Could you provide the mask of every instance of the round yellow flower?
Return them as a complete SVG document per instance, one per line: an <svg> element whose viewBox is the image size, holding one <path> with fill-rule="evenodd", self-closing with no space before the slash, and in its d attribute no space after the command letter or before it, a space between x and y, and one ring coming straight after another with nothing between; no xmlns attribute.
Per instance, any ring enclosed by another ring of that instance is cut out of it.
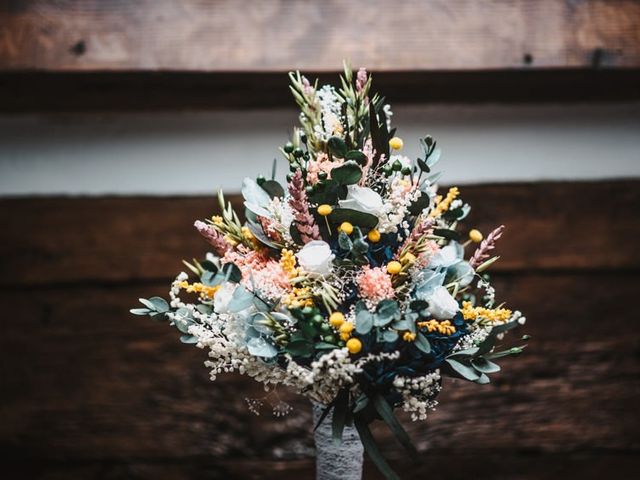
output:
<svg viewBox="0 0 640 480"><path fill-rule="evenodd" d="M379 242L381 238L381 235L379 231L375 229L373 229L368 232L367 237L370 242L375 243Z"/></svg>
<svg viewBox="0 0 640 480"><path fill-rule="evenodd" d="M338 229L348 235L350 235L353 231L353 226L351 223L347 222L343 222Z"/></svg>
<svg viewBox="0 0 640 480"><path fill-rule="evenodd" d="M411 264L415 262L416 261L416 257L410 252L408 252L404 254L401 259L402 263Z"/></svg>
<svg viewBox="0 0 640 480"><path fill-rule="evenodd" d="M340 312L334 312L330 315L329 319L329 323L335 328L339 328L345 323L345 319L344 315Z"/></svg>
<svg viewBox="0 0 640 480"><path fill-rule="evenodd" d="M392 149L397 150L401 150L403 147L403 140L399 137L394 137L389 140L389 145Z"/></svg>
<svg viewBox="0 0 640 480"><path fill-rule="evenodd" d="M394 275L400 273L402 266L399 261L392 261L387 264L387 272L390 274Z"/></svg>
<svg viewBox="0 0 640 480"><path fill-rule="evenodd" d="M319 215L323 216L327 216L331 214L332 212L332 207L327 204L323 204L319 206L317 210Z"/></svg>
<svg viewBox="0 0 640 480"><path fill-rule="evenodd" d="M348 350L351 354L356 354L360 352L362 348L362 344L360 340L356 338L351 338L346 342L346 346Z"/></svg>
<svg viewBox="0 0 640 480"><path fill-rule="evenodd" d="M349 334L354 330L354 326L353 323L349 322L344 322L339 328L340 333L345 334Z"/></svg>
<svg viewBox="0 0 640 480"><path fill-rule="evenodd" d="M483 239L483 235L480 231L476 229L473 229L469 231L469 237L473 242L478 243L482 241Z"/></svg>

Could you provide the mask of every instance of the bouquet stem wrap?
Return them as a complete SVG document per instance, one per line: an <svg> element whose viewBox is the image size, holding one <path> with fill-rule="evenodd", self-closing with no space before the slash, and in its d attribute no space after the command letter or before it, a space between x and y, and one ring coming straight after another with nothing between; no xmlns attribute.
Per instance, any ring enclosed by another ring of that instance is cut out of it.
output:
<svg viewBox="0 0 640 480"><path fill-rule="evenodd" d="M324 418L314 433L314 437L316 449L316 480L362 480L363 456L364 449L357 431L354 426L345 425L340 445L335 444L332 437L332 419L333 411ZM312 401L314 425L318 422L326 406Z"/></svg>

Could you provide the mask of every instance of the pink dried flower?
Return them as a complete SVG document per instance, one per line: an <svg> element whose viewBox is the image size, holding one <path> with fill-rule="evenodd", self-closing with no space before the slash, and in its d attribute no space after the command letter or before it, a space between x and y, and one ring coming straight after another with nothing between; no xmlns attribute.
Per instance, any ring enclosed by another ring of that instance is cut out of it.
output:
<svg viewBox="0 0 640 480"><path fill-rule="evenodd" d="M501 237L505 227L501 225L490 233L481 243L474 253L473 257L468 261L472 268L476 268L489 258L489 252L495 248L495 242Z"/></svg>
<svg viewBox="0 0 640 480"><path fill-rule="evenodd" d="M309 211L309 206L301 171L297 170L288 185L290 196L289 203L294 212L294 219L296 223L296 227L300 233L303 243L307 243L313 240L320 239L320 232L314 218Z"/></svg>
<svg viewBox="0 0 640 480"><path fill-rule="evenodd" d="M330 161L328 155L323 152L317 154L315 160L309 160L307 167L307 182L312 185L318 183L318 173L323 172L327 174L329 179L332 169L342 164L343 160L338 160Z"/></svg>
<svg viewBox="0 0 640 480"><path fill-rule="evenodd" d="M366 69L367 68L361 67L358 71L356 77L356 91L358 92L362 91L368 79L368 75Z"/></svg>
<svg viewBox="0 0 640 480"><path fill-rule="evenodd" d="M254 285L263 293L270 298L278 298L291 289L289 281L289 275L282 267L279 262L269 258L267 254L249 249L243 246L239 246L237 251L228 251L222 259L222 263L234 263L240 270L242 274L242 281L247 285L253 280Z"/></svg>
<svg viewBox="0 0 640 480"><path fill-rule="evenodd" d="M197 219L194 224L195 227L199 232L214 248L216 255L222 256L231 249L231 246L224 240L223 235L218 232L210 225Z"/></svg>
<svg viewBox="0 0 640 480"><path fill-rule="evenodd" d="M357 282L360 295L364 298L376 302L394 297L395 293L390 277L385 270L379 267L372 268L368 266L364 266L361 273L357 278Z"/></svg>

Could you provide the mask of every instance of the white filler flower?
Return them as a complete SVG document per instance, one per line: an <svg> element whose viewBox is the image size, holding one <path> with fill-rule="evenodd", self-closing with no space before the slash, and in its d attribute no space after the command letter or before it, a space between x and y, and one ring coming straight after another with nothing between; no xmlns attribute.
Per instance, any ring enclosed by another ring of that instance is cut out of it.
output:
<svg viewBox="0 0 640 480"><path fill-rule="evenodd" d="M323 276L328 275L332 269L332 262L335 256L332 252L328 243L320 240L313 240L305 245L296 255L299 264L306 272Z"/></svg>

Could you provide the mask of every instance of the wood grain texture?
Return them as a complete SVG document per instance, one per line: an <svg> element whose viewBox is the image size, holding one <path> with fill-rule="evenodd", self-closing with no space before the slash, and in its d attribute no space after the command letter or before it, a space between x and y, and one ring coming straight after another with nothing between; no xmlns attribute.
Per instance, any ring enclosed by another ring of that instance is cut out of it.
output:
<svg viewBox="0 0 640 480"><path fill-rule="evenodd" d="M209 2L198 0L83 0L32 0L24 2L5 1L0 4L0 69L98 70L263 71L285 71L294 68L323 71L339 70L341 58L346 58L375 70L428 70L572 67L636 67L640 65L640 5L635 0L551 0L503 2L498 0L370 1L363 0L310 2L302 0L221 0Z"/></svg>
<svg viewBox="0 0 640 480"><path fill-rule="evenodd" d="M208 247L192 226L195 219L203 219L214 213L217 203L213 196L208 198L197 197L169 198L28 198L5 199L0 202L0 223L3 227L5 241L0 244L0 285L45 285L92 281L97 282L143 281L173 278L183 267L179 259L202 258ZM462 198L474 206L468 223L486 233L502 223L508 226L496 252L503 257L495 267L498 271L537 270L586 270L637 269L640 265L640 249L636 248L640 232L640 223L632 221L640 210L640 180L606 182L515 184L461 187ZM238 196L232 197L236 206L241 206Z"/></svg>
<svg viewBox="0 0 640 480"><path fill-rule="evenodd" d="M164 293L166 285L150 284L137 286L16 289L2 289L0 300L15 313L1 335L3 397L0 412L0 450L6 458L3 464L20 468L28 458L35 478L53 478L57 470L63 478L86 478L101 469L112 472L109 478L152 478L195 478L205 472L212 478L274 478L279 471L293 479L300 468L309 473L312 450L309 409L305 400L282 390L279 398L293 404L295 412L281 420L272 417L267 408L259 418L248 411L243 398L265 396L259 385L247 378L234 375L222 376L212 384L204 366L205 352L177 342L177 332L166 325L129 315L126 309L138 296ZM603 458L604 467L595 467L599 473L615 464L637 469L640 444L637 437L640 366L637 361L640 327L638 315L628 311L628 301L640 288L638 275L613 272L600 274L497 274L496 283L500 297L526 311L529 322L518 332L532 335L529 349L520 358L502 361L503 369L489 386L481 387L461 381L448 381L440 398L442 404L426 423L403 421L427 463L418 466L420 472L460 455L464 473L479 468L483 479L502 471L505 478L561 478L569 465ZM389 457L398 461L404 454L382 425L375 430ZM461 472L448 465L437 478L460 478ZM590 478L598 478L579 465L575 468ZM399 466L405 472L412 466L400 461ZM549 466L535 465L549 458Z"/></svg>
<svg viewBox="0 0 640 480"><path fill-rule="evenodd" d="M204 362L207 352L179 343L177 332L166 324L128 314L139 296L165 295L171 276L181 268L178 258L201 254L205 246L191 226L193 218L208 215L214 204L214 198L0 199L0 222L4 229L0 250L0 301L4 306L0 339L0 456L3 478L14 479L286 479L312 478L314 466L308 402L285 390L267 400L290 402L295 412L282 419L273 418L267 406L258 417L248 411L244 399L265 397L260 385L245 377L230 374L210 383ZM510 338L526 333L533 337L521 358L502 360L503 369L487 387L448 379L438 408L424 424L402 419L421 454L415 463L410 462L382 424L374 432L403 478L465 479L567 479L636 478L640 462L639 426L640 317L632 302L640 288L637 215L640 192L638 180L618 182L466 186L461 194L475 206L472 216L483 230L502 222L509 226L497 252L503 255L502 267L495 270L494 281L500 299L525 312L529 322ZM364 479L380 479L379 474L367 463Z"/></svg>

